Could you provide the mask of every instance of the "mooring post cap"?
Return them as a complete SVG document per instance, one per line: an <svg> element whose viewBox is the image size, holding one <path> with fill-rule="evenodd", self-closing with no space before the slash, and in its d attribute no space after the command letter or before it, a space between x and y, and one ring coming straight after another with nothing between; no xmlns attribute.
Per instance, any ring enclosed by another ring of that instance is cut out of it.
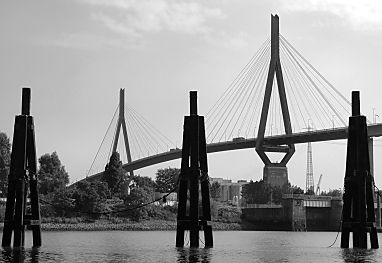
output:
<svg viewBox="0 0 382 263"><path fill-rule="evenodd" d="M24 87L23 89L22 87L22 105L21 114L24 115L30 115L30 111L31 93L31 89L29 88Z"/></svg>
<svg viewBox="0 0 382 263"><path fill-rule="evenodd" d="M197 91L190 91L190 115L197 115Z"/></svg>
<svg viewBox="0 0 382 263"><path fill-rule="evenodd" d="M360 114L360 92L358 91L352 91L352 116L359 116Z"/></svg>

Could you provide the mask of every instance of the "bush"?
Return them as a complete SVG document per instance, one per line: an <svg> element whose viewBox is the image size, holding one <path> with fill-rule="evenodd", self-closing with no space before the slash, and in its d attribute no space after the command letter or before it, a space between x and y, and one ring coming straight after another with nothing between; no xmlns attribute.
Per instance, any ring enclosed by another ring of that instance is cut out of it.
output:
<svg viewBox="0 0 382 263"><path fill-rule="evenodd" d="M229 223L237 223L241 221L241 213L240 209L236 207L225 206L218 209L218 221Z"/></svg>
<svg viewBox="0 0 382 263"><path fill-rule="evenodd" d="M126 211L118 214L129 217L132 221L138 221L149 218L149 212L152 208L152 205L142 206L144 207L138 207L152 201L153 193L153 189L149 187L143 186L145 187L137 187L132 190L130 195L126 195L122 197L124 202L124 208Z"/></svg>
<svg viewBox="0 0 382 263"><path fill-rule="evenodd" d="M6 206L5 205L1 205L0 208L0 221L3 222L4 220Z"/></svg>
<svg viewBox="0 0 382 263"><path fill-rule="evenodd" d="M75 210L76 210L89 215L90 217L97 218L101 216L100 212L104 212L106 209L106 199L109 194L109 191L106 183L98 181L99 182L92 182L90 183L86 181L78 182L77 186L73 193L74 205Z"/></svg>
<svg viewBox="0 0 382 263"><path fill-rule="evenodd" d="M55 216L55 212L53 207L49 204L40 204L40 214L42 218L46 218L53 217Z"/></svg>

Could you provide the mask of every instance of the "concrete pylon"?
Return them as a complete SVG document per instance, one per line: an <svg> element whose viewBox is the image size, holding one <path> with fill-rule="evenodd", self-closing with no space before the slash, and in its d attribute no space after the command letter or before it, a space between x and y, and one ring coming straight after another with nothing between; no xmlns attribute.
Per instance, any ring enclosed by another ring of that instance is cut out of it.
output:
<svg viewBox="0 0 382 263"><path fill-rule="evenodd" d="M128 134L127 131L125 118L124 111L125 106L124 99L125 95L124 94L124 89L120 89L119 106L119 115L117 123L117 128L116 133L114 138L114 142L113 146L112 153L116 152L120 133L122 127L123 134L127 159L128 163L132 162L131 154L129 144ZM134 175L134 171L130 171L130 176Z"/></svg>
<svg viewBox="0 0 382 263"><path fill-rule="evenodd" d="M274 186L282 186L288 182L287 163L295 152L295 148L294 144L288 144L287 146L267 145L264 144L264 138L272 91L274 78L276 75L277 84L283 119L285 132L287 134L292 134L292 130L285 89L279 51L279 17L276 15L271 15L271 59L269 67L265 92L257 138L256 141L256 151L265 165L263 175L264 181ZM272 163L266 154L266 152L285 152L285 155L280 163Z"/></svg>

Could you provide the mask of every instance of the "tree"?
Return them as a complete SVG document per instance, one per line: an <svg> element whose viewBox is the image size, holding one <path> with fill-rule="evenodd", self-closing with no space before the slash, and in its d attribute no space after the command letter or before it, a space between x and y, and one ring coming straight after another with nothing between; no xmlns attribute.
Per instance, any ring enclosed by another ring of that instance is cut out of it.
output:
<svg viewBox="0 0 382 263"><path fill-rule="evenodd" d="M72 195L73 195L72 191L71 191L66 188L58 188L60 189L55 189L54 192L50 193L49 195L51 202L50 202L54 210L56 216L63 217L69 217L73 215L74 205L74 199L72 199Z"/></svg>
<svg viewBox="0 0 382 263"><path fill-rule="evenodd" d="M211 198L215 199L215 200L220 198L221 196L220 186L222 186L217 182L213 182L211 186L210 192L211 196Z"/></svg>
<svg viewBox="0 0 382 263"><path fill-rule="evenodd" d="M153 199L153 188L152 188L144 186L142 187L136 187L131 191L130 195L124 195L123 199L125 207L127 211L123 213L126 216L133 220L138 221L142 219L144 219L148 217L148 213L151 209L150 205L141 207L140 206L152 201Z"/></svg>
<svg viewBox="0 0 382 263"><path fill-rule="evenodd" d="M1 132L0 133L0 196L6 197L7 192L8 178L10 163L11 146L10 141L6 134Z"/></svg>
<svg viewBox="0 0 382 263"><path fill-rule="evenodd" d="M44 195L52 192L56 189L64 188L69 182L69 178L68 174L65 170L65 167L62 165L56 152L51 153L53 154L45 154L40 157L38 161L40 165L38 173L39 192Z"/></svg>
<svg viewBox="0 0 382 263"><path fill-rule="evenodd" d="M137 175L136 174L133 178L133 182L134 181L136 186L139 187L143 187L152 188L154 189L156 185L154 181L149 177Z"/></svg>
<svg viewBox="0 0 382 263"><path fill-rule="evenodd" d="M121 159L120 161L120 156L118 152L115 152L111 155L109 163L106 166L103 176L102 180L107 183L108 187L111 191L113 193L118 193L119 191L119 186L123 183L127 176L127 172L123 169Z"/></svg>
<svg viewBox="0 0 382 263"><path fill-rule="evenodd" d="M312 189L308 189L306 193L305 191L305 195L315 195L314 191Z"/></svg>
<svg viewBox="0 0 382 263"><path fill-rule="evenodd" d="M180 173L180 169L176 168L172 168L168 167L169 168L162 169L158 169L156 173L156 181L155 179L156 185L156 191L163 193L168 193L177 189L178 187L178 180Z"/></svg>
<svg viewBox="0 0 382 263"><path fill-rule="evenodd" d="M110 194L106 183L99 181L90 182L86 181L81 181L77 183L77 184L72 196L74 200L74 205L76 210L81 212L90 214L94 217L98 217L100 212L102 212L106 209L105 202L107 198Z"/></svg>
<svg viewBox="0 0 382 263"><path fill-rule="evenodd" d="M245 185L243 185L242 192L242 196L247 202L248 203L265 204L270 201L270 190L268 185L262 180L254 182L252 180L251 182Z"/></svg>
<svg viewBox="0 0 382 263"><path fill-rule="evenodd" d="M287 190L287 193L300 194L304 194L304 190L299 187L300 186L293 185L291 186L290 187L288 192Z"/></svg>
<svg viewBox="0 0 382 263"><path fill-rule="evenodd" d="M342 197L342 193L343 194L341 190L342 189L329 189L329 191L328 192L322 191L320 195L325 196L340 197Z"/></svg>

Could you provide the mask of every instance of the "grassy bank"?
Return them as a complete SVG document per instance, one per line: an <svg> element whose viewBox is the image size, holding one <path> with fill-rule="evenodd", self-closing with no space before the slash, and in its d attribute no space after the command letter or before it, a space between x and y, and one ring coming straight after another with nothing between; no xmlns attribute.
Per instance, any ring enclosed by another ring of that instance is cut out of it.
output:
<svg viewBox="0 0 382 263"><path fill-rule="evenodd" d="M78 223L64 223L50 222L42 223L42 230L47 231L111 231L115 230L130 231L148 231L159 230L161 231L176 230L176 221L156 220L148 220L137 222L125 222L115 223L110 221L104 220L97 220L97 221L89 223L82 222ZM214 230L241 230L240 224L236 223L211 222L212 226Z"/></svg>

